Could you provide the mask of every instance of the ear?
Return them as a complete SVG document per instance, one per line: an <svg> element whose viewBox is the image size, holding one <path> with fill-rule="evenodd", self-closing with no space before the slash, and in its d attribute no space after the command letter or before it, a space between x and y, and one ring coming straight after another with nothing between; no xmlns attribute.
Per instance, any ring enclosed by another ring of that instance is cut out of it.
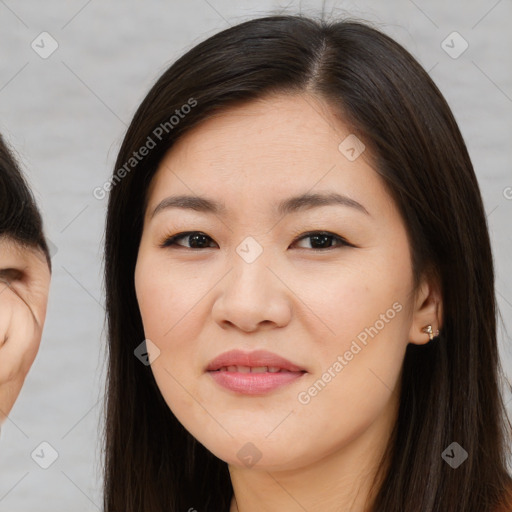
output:
<svg viewBox="0 0 512 512"><path fill-rule="evenodd" d="M422 330L430 324L434 335L436 335L437 330L441 330L443 322L443 308L440 284L438 278L430 274L423 277L416 295L415 303L411 328L409 334L410 343L421 345L428 343L430 340L429 334Z"/></svg>

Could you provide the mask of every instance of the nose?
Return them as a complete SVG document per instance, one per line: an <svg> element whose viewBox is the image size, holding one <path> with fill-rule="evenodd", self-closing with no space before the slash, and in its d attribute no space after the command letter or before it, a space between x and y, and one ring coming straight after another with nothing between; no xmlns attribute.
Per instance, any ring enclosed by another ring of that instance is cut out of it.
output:
<svg viewBox="0 0 512 512"><path fill-rule="evenodd" d="M279 274L266 259L261 256L255 261L249 263L240 258L234 258L233 267L226 277L219 284L220 291L212 307L212 315L214 320L224 329L231 327L247 332L253 332L262 328L269 329L285 326L290 321L292 309L292 293Z"/></svg>

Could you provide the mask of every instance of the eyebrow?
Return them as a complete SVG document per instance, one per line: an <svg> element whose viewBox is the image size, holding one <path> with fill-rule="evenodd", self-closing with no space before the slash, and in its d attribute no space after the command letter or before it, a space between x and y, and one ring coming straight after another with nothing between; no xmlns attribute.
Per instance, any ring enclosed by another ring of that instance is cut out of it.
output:
<svg viewBox="0 0 512 512"><path fill-rule="evenodd" d="M324 206L335 205L339 205L352 208L369 216L371 216L364 206L350 197L333 192L329 193L306 193L296 196L291 197L278 203L276 207L276 213L280 216L284 216L296 212ZM161 211L173 208L188 209L200 212L222 216L227 215L227 209L224 204L209 198L189 195L178 195L168 197L162 200L154 209L151 215L152 218Z"/></svg>

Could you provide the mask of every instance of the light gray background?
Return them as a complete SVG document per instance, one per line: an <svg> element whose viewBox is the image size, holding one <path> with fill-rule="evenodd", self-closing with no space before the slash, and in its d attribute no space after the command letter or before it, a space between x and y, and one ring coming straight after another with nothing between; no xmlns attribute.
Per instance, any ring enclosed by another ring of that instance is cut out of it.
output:
<svg viewBox="0 0 512 512"><path fill-rule="evenodd" d="M93 198L92 190L107 181L128 122L155 79L181 54L218 30L270 11L321 13L323 2L195 0L185 1L28 1L0 0L0 130L16 148L43 211L47 234L54 246L54 267L47 321L41 348L18 401L2 431L0 442L0 512L93 511L101 508L101 461L99 437L104 383L104 319L102 281L102 246L106 201ZM474 0L461 2L396 0L392 1L327 2L323 7L328 14L357 16L375 23L407 48L430 73L450 104L470 151L483 194L494 247L497 275L497 296L505 326L510 334L512 321L511 229L512 201L504 196L512 183L512 30L512 1ZM31 452L45 440L58 451L58 460L44 471L31 459ZM43 60L30 46L44 30L51 34L60 47L48 58ZM457 60L450 57L440 45L455 30L469 43L469 47ZM508 377L512 377L512 353L505 330L500 325L500 349Z"/></svg>

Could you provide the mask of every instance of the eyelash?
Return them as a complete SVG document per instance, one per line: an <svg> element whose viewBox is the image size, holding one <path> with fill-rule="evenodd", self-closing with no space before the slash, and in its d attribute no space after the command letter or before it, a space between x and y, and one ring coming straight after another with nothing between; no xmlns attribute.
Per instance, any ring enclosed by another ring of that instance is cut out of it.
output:
<svg viewBox="0 0 512 512"><path fill-rule="evenodd" d="M328 231L311 231L302 234L293 240L292 244L297 242L303 239L312 237L316 235L325 236L332 238L339 242L339 245L326 248L308 249L306 250L312 250L316 252L323 252L342 247L356 247L340 236ZM182 232L171 236L167 236L159 246L162 248L168 248L173 246L177 246L184 249L188 249L194 251L198 251L211 248L212 247L201 248L197 248L178 246L175 241L197 234L203 235L212 240L211 237L200 231L188 231L186 232Z"/></svg>

